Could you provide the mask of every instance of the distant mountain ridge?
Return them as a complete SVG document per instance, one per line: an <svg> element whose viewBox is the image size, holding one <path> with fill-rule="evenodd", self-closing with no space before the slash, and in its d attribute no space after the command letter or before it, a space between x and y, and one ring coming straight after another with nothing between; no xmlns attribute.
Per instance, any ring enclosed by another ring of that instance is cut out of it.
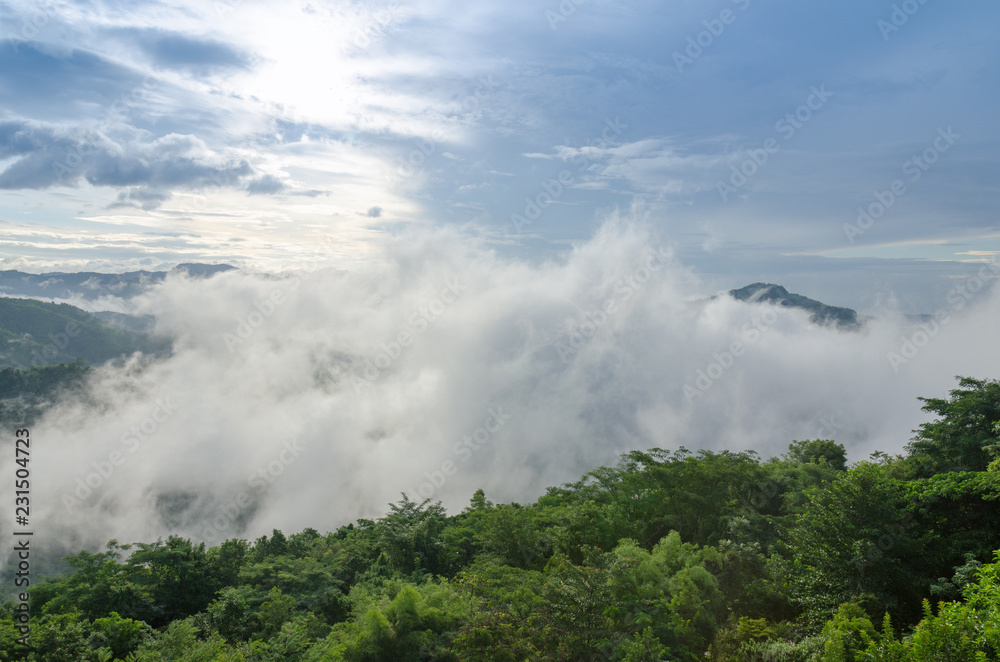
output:
<svg viewBox="0 0 1000 662"><path fill-rule="evenodd" d="M78 297L90 301L107 295L124 298L129 298L140 294L149 287L163 281L168 274L184 272L193 277L206 278L235 268L229 265L192 264L179 265L168 271L138 271L115 274L92 272L81 272L73 273L55 272L39 274L30 274L14 270L0 271L0 295L48 298L53 299L70 299Z"/></svg>
<svg viewBox="0 0 1000 662"><path fill-rule="evenodd" d="M816 324L835 327L845 330L857 330L861 325L856 311L850 308L831 306L798 294L790 293L782 286L775 284L757 282L742 288L729 291L729 295L740 301L751 302L764 301L791 308L798 308L809 312L811 321Z"/></svg>

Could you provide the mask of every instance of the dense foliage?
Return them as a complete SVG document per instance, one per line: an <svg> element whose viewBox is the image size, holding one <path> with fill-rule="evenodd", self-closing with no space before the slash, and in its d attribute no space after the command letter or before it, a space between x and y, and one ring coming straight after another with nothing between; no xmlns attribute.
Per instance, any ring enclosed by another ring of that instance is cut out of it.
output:
<svg viewBox="0 0 1000 662"><path fill-rule="evenodd" d="M462 512L449 516L438 504L400 499L379 521L361 520L324 535L310 529L288 536L279 531L252 541L233 539L211 548L179 537L127 546L111 540L104 552L81 552L68 559L73 571L33 587L30 648L19 647L9 605L0 624L0 660L161 662L172 661L506 661L539 660L649 662L661 660L872 662L1000 659L1000 382L963 378L948 399L923 401L939 418L921 426L904 456L879 454L848 467L844 447L829 440L796 441L784 456L761 461L753 452L628 452L616 466L597 469L574 483L551 489L533 504L492 504L480 490Z"/></svg>

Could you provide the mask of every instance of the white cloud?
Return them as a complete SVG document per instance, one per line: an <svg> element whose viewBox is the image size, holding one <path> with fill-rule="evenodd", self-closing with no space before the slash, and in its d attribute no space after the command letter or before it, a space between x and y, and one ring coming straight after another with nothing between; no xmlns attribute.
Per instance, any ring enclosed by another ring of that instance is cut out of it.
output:
<svg viewBox="0 0 1000 662"><path fill-rule="evenodd" d="M481 486L493 500L525 500L634 448L756 449L766 455L781 453L791 440L830 436L847 445L854 460L876 450L899 451L924 417L915 396L939 396L953 386L953 374L988 376L1000 372L1000 357L987 349L1000 317L1000 290L982 291L896 373L885 357L915 331L886 318L858 333L844 333L814 326L804 313L751 306L723 297L705 301L705 287L666 252L662 268L647 271L661 245L652 232L611 219L593 240L577 245L564 261L535 264L500 257L483 244L446 231L419 231L380 241L364 262L346 269L333 255L308 277L227 273L203 282L174 277L136 303L136 312L156 314L160 329L177 335L176 356L159 364L101 368L90 387L92 400L58 407L32 429L40 443L36 462L46 471L36 497L46 539L61 537L96 546L111 537L148 540L169 533L212 537L200 526L243 491L256 503L247 530L227 529L220 536L253 536L277 527L291 532L309 526L325 529L380 512L404 490L417 489L445 460L458 463L458 471L434 496L456 510ZM68 513L61 502L116 449L126 461ZM511 414L486 445L464 462L454 446L481 426L492 408ZM275 462L280 473L266 491L248 485L248 477ZM156 416L135 451L123 447L122 435ZM168 516L164 498L191 495L189 509ZM685 385L696 386L702 372L712 380L701 396L685 397ZM281 448L293 436L303 448L293 462ZM736 340L744 344L739 356L726 358ZM823 431L821 420L833 417L839 427ZM168 401L175 411L164 417L157 404Z"/></svg>

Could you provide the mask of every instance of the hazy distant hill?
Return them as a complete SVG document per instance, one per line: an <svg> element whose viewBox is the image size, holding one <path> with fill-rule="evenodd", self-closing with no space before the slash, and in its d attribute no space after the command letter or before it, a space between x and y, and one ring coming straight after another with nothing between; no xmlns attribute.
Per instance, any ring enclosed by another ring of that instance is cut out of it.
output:
<svg viewBox="0 0 1000 662"><path fill-rule="evenodd" d="M95 300L102 296L128 298L139 294L150 286L160 282L170 273L185 272L194 277L208 277L234 268L228 265L182 264L169 271L139 271L116 274L90 272L30 274L12 270L0 271L0 294L55 299L67 299L78 297L88 300Z"/></svg>
<svg viewBox="0 0 1000 662"><path fill-rule="evenodd" d="M810 312L812 321L817 324L826 325L833 325L844 330L856 330L860 325L857 312L849 308L830 306L798 294L790 293L783 287L779 285L766 283L755 283L739 289L732 290L728 293L739 301L765 301L778 304L786 307L799 308Z"/></svg>
<svg viewBox="0 0 1000 662"><path fill-rule="evenodd" d="M112 327L114 327L135 333L141 333L146 334L152 332L155 322L155 317L151 315L143 315L139 316L120 313L109 311L98 311L91 314Z"/></svg>
<svg viewBox="0 0 1000 662"><path fill-rule="evenodd" d="M88 312L66 304L56 304L28 299L0 298L0 368L37 366L72 362L78 358L89 364L94 365L138 351L156 354L168 351L171 343L167 340L109 325Z"/></svg>

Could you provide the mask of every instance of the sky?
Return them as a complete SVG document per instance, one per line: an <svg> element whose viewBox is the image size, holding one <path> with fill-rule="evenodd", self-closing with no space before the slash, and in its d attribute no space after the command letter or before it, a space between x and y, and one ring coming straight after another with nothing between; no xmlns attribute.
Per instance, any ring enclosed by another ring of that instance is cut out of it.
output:
<svg viewBox="0 0 1000 662"><path fill-rule="evenodd" d="M940 0L811 2L749 0L681 1L385 2L89 2L5 2L0 5L0 252L3 269L120 271L169 267L182 262L226 263L257 271L290 270L332 253L339 268L360 268L379 254L379 244L416 228L450 228L509 257L537 264L568 255L573 246L592 240L611 217L623 213L650 226L710 293L763 280L827 302L870 312L890 304L906 312L933 312L956 284L1000 251L996 202L1000 168L997 121L1000 5L984 0L948 4Z"/></svg>
<svg viewBox="0 0 1000 662"><path fill-rule="evenodd" d="M217 1L0 3L0 267L34 272L162 269L193 261L241 267L204 280L177 273L131 300L110 292L72 302L154 317L157 332L175 339L170 357L135 357L95 368L82 391L64 396L34 426L39 537L68 550L177 534L211 542L309 526L328 530L362 517L378 517L403 493L459 511L479 487L495 502L527 501L637 448L750 451L778 457L794 439L834 439L855 463L878 451L900 454L926 416L917 397L946 397L957 376L999 376L1000 276L998 72L1000 5L983 1L703 2L603 1L340 3ZM755 282L772 282L825 303L856 308L867 321L856 331L818 326L802 311L714 295Z"/></svg>

